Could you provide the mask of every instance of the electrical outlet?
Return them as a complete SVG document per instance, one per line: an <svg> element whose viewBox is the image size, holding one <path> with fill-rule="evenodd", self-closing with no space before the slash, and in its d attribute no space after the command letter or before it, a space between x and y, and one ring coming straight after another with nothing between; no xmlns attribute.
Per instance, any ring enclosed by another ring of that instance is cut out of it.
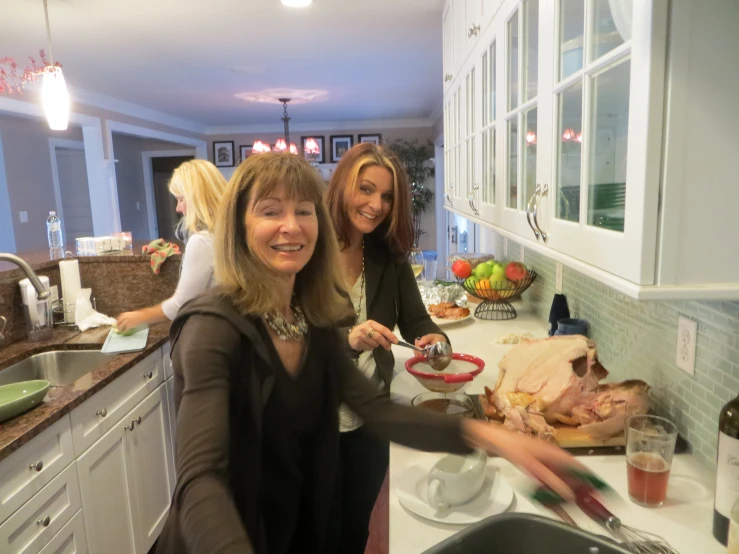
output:
<svg viewBox="0 0 739 554"><path fill-rule="evenodd" d="M525 249L523 245L520 245L519 261L522 263L524 263L524 255Z"/></svg>
<svg viewBox="0 0 739 554"><path fill-rule="evenodd" d="M679 315L677 336L676 365L690 375L694 375L697 337L697 322Z"/></svg>
<svg viewBox="0 0 739 554"><path fill-rule="evenodd" d="M556 264L556 282L555 287L557 293L563 293L563 264L558 262Z"/></svg>
<svg viewBox="0 0 739 554"><path fill-rule="evenodd" d="M22 223L26 223L28 222L28 218L27 211L21 211L19 214L21 224Z"/></svg>

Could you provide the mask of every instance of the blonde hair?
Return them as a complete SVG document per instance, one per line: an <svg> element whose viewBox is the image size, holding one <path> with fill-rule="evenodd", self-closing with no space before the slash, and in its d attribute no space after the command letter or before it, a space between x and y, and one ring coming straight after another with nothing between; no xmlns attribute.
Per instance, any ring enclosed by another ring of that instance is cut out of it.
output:
<svg viewBox="0 0 739 554"><path fill-rule="evenodd" d="M413 229L410 200L410 188L406 173L396 155L384 147L370 143L360 143L352 148L343 155L332 176L326 196L326 202L334 224L335 230L343 248L349 247L352 225L346 207L348 194L356 191L361 173L370 166L377 166L385 168L392 174L393 190L393 205L388 218L371 233L385 243L391 252L399 259L407 257L413 245Z"/></svg>
<svg viewBox="0 0 739 554"><path fill-rule="evenodd" d="M339 249L328 211L322 201L323 183L315 169L300 157L287 153L264 153L250 157L238 167L229 181L218 215L214 237L215 275L223 292L243 314L262 315L279 308L281 303L274 281L280 276L250 251L247 241L246 216L250 206L279 187L283 187L288 198L315 203L318 226L318 234L314 252L310 260L296 276L294 293L309 322L316 326L330 326L347 319L352 313L340 268Z"/></svg>
<svg viewBox="0 0 739 554"><path fill-rule="evenodd" d="M186 214L181 218L178 227L179 234L187 236L203 231L214 232L217 211L223 196L227 183L220 171L210 161L199 159L193 159L182 164L175 169L169 183L169 192L175 196L180 196L184 198L187 206Z"/></svg>

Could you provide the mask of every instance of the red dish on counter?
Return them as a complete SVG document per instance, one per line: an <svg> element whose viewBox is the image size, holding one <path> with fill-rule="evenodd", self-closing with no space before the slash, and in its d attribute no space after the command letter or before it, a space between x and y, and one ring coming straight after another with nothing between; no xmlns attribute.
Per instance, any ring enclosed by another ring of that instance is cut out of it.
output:
<svg viewBox="0 0 739 554"><path fill-rule="evenodd" d="M482 372L486 363L481 359L475 356L464 354L452 353L452 363L443 371L436 371L431 368L424 357L418 356L408 359L405 363L406 370L412 375L427 389L436 392L453 392L461 388L464 384L473 380L475 376Z"/></svg>

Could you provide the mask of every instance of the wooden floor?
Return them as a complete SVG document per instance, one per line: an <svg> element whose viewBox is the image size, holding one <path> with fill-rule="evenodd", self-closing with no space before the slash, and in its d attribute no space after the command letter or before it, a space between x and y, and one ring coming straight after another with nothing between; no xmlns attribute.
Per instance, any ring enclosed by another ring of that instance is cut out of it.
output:
<svg viewBox="0 0 739 554"><path fill-rule="evenodd" d="M370 525L370 534L365 552L365 554L388 554L389 548L389 486L388 475L386 474L384 482L371 516Z"/></svg>

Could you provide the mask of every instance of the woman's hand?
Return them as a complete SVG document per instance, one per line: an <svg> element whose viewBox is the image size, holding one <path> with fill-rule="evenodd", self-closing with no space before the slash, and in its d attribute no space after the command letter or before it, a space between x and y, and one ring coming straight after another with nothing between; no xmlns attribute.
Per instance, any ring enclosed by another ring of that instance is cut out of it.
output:
<svg viewBox="0 0 739 554"><path fill-rule="evenodd" d="M439 334L428 334L424 336L415 340L415 345L419 348L424 348L429 345L432 345L438 342L447 342L446 336Z"/></svg>
<svg viewBox="0 0 739 554"><path fill-rule="evenodd" d="M389 351L392 344L398 343L398 338L386 327L373 320L369 320L354 327L348 335L349 346L356 351L370 351L380 346Z"/></svg>
<svg viewBox="0 0 739 554"><path fill-rule="evenodd" d="M120 314L116 320L116 330L122 332L126 332L148 322L146 316L140 311L133 311L131 312L127 312Z"/></svg>
<svg viewBox="0 0 739 554"><path fill-rule="evenodd" d="M519 433L478 421L463 421L463 432L468 443L472 446L484 450L489 454L495 454L505 458L522 471L551 489L568 501L574 501L575 494L560 476L569 469L575 469L588 473L587 469L568 453L553 444Z"/></svg>

